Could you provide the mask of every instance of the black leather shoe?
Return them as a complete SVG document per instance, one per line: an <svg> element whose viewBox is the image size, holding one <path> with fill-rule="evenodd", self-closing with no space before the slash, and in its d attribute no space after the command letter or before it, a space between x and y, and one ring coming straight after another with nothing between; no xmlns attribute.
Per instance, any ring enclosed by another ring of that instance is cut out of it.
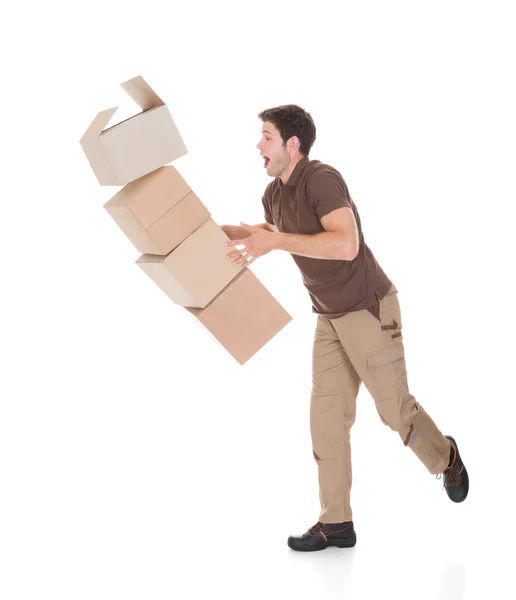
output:
<svg viewBox="0 0 516 600"><path fill-rule="evenodd" d="M446 490L448 497L454 502L459 503L465 500L468 494L469 488L469 478L468 473L460 456L457 445L453 437L446 435L445 436L451 443L453 450L453 463L443 471L442 475L444 475L444 487ZM440 478L441 473L436 477Z"/></svg>
<svg viewBox="0 0 516 600"><path fill-rule="evenodd" d="M299 536L289 536L288 541L288 546L294 550L305 551L311 551L322 550L329 546L336 546L342 548L353 547L356 543L356 534L353 526L353 522L349 522L330 524L319 522L313 526L305 533Z"/></svg>

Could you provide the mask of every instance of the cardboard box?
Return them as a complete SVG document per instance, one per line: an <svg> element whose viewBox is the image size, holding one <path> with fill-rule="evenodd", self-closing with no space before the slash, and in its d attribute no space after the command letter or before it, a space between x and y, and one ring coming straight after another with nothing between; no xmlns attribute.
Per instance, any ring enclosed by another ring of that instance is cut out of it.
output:
<svg viewBox="0 0 516 600"><path fill-rule="evenodd" d="M186 154L187 150L167 107L140 75L121 84L130 97L142 108L142 112L124 121L106 129L108 124L118 107L110 108L99 113L80 140L81 145L100 184L106 186L115 185L122 186L157 169Z"/></svg>
<svg viewBox="0 0 516 600"><path fill-rule="evenodd" d="M140 253L166 255L183 241L200 226L210 218L210 213L178 172L173 166L165 166L126 185L103 206Z"/></svg>
<svg viewBox="0 0 516 600"><path fill-rule="evenodd" d="M226 254L231 251L232 247L224 247L224 242L230 240L222 229L210 218L176 248L166 256L159 256L148 254L143 254L136 260L136 264L147 274L174 303L183 306L204 308L229 284L242 270L242 266L233 264L231 260L225 258Z"/></svg>
<svg viewBox="0 0 516 600"><path fill-rule="evenodd" d="M233 281L204 309L186 308L191 314L195 316L241 365L248 360L286 325L292 318L260 281L249 269L245 268L239 276Z"/></svg>

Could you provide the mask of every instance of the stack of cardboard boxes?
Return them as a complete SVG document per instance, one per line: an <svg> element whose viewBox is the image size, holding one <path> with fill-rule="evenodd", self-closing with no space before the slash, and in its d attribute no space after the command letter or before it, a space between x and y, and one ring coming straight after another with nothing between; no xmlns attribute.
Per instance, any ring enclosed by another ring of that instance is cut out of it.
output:
<svg viewBox="0 0 516 600"><path fill-rule="evenodd" d="M136 263L172 301L194 315L241 365L248 360L291 320L290 316L249 269L234 264L225 257L229 250L224 244L229 238L213 220L211 214L180 174L173 166L164 166L188 152L166 105L140 76L121 84L123 88L141 108L142 112L112 127L106 128L117 109L113 108L99 113L81 139L81 145L100 184L108 186L124 186L103 206L140 253Z"/></svg>

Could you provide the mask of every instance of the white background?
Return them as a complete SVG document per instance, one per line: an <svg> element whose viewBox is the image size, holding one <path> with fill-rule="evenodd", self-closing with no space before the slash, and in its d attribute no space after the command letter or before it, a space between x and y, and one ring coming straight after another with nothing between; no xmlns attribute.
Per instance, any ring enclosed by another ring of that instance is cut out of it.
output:
<svg viewBox="0 0 516 600"><path fill-rule="evenodd" d="M512 593L515 527L513 497L516 339L514 298L515 28L511 2L298 2L26 3L3 15L2 64L1 369L0 456L0 596L2 600L63 599L323 598L448 600L509 597ZM315 317L292 257L275 251L259 260L251 268L293 317L293 321L242 367L133 264L139 254L102 207L119 188L100 187L78 143L97 111L119 105L116 122L139 111L118 84L137 75L143 75L166 102L190 152L174 164L220 223L262 222L261 194L269 181L256 148L260 133L259 110L291 102L308 109L317 124L317 139L310 156L339 168L358 207L367 244L399 290L410 389L443 431L455 436L471 478L470 495L463 505L450 503L442 486L379 420L371 397L362 386L352 438L354 474L352 500L358 543L353 550L331 548L319 553L295 553L286 546L288 534L303 532L317 521L319 510L317 475L309 434L310 366Z"/></svg>

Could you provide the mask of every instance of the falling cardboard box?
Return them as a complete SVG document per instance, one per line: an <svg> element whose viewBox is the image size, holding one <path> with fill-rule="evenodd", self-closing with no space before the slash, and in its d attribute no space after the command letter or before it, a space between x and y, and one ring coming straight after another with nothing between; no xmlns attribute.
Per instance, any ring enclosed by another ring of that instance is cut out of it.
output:
<svg viewBox="0 0 516 600"><path fill-rule="evenodd" d="M178 172L173 166L164 166L126 185L103 206L140 253L166 255L174 248L180 244L193 232L210 218L210 213Z"/></svg>
<svg viewBox="0 0 516 600"><path fill-rule="evenodd" d="M100 184L106 186L122 186L155 170L186 154L187 150L167 107L140 75L121 84L130 97L142 108L142 112L107 129L105 129L118 107L105 110L99 113L80 140L81 145L92 168Z"/></svg>
<svg viewBox="0 0 516 600"><path fill-rule="evenodd" d="M242 365L267 343L284 327L293 319L252 272L245 267L236 279L230 283L210 304L203 309L195 308L185 308L199 320L231 355Z"/></svg>
<svg viewBox="0 0 516 600"><path fill-rule="evenodd" d="M223 244L230 239L219 226L210 218L178 246L166 256L160 256L149 254L142 255L136 260L136 264L147 274L174 303L183 306L204 308L240 273L242 267L225 258L229 249Z"/></svg>

